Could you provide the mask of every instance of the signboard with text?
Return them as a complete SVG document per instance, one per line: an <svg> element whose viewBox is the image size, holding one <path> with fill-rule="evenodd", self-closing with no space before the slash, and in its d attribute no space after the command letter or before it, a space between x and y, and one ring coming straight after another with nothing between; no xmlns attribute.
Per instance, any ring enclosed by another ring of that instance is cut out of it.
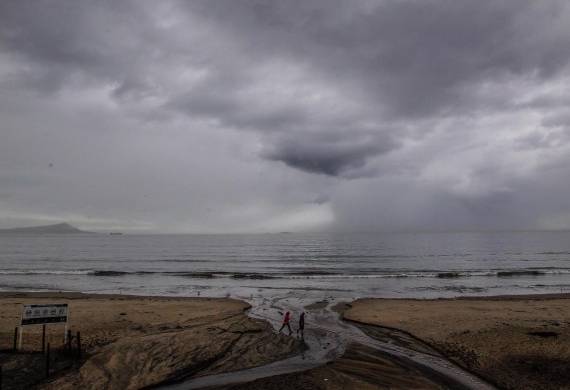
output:
<svg viewBox="0 0 570 390"><path fill-rule="evenodd" d="M45 324L50 323L66 323L68 319L68 304L39 304L37 305L24 305L22 315L21 325Z"/></svg>

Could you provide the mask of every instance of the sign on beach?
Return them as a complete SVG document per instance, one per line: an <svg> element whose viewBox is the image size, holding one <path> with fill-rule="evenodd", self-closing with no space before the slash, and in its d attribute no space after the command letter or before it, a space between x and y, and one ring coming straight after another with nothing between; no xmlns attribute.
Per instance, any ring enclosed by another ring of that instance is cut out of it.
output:
<svg viewBox="0 0 570 390"><path fill-rule="evenodd" d="M21 325L27 325L68 322L68 304L39 304L37 305L24 305L22 314Z"/></svg>

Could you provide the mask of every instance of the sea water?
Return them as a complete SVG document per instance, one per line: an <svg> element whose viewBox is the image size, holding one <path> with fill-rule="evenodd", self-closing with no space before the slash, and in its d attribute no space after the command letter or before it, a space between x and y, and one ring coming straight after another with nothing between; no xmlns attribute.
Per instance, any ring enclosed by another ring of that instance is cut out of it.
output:
<svg viewBox="0 0 570 390"><path fill-rule="evenodd" d="M292 233L245 235L117 235L95 234L45 235L0 235L0 289L6 291L78 291L82 292L185 296L217 296L254 297L290 295L314 298L402 297L425 298L477 295L528 294L570 292L570 232L472 232L468 233L336 233L308 234Z"/></svg>

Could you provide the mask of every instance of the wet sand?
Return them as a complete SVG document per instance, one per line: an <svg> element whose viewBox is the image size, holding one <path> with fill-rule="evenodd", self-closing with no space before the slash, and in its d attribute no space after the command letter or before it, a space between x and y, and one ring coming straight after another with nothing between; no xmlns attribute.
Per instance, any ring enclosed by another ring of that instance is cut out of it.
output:
<svg viewBox="0 0 570 390"><path fill-rule="evenodd" d="M174 387L168 387L163 390L184 390L196 388L221 389L331 389L428 389L443 388L466 389L491 389L488 384L455 366L426 344L401 332L395 331L383 332L383 328L371 326L375 331L371 338L360 329L339 319L338 309L343 307L334 299L317 301L298 297L274 297L270 299L255 299L251 302L253 307L249 314L269 321L278 327L280 317L279 312L290 311L298 314L303 308L307 313L305 340L309 348L300 355L256 369L249 369L229 374L215 375L190 380Z"/></svg>
<svg viewBox="0 0 570 390"><path fill-rule="evenodd" d="M427 300L393 299L363 299L355 301L344 312L345 319L361 323L362 329L370 335L377 327L367 327L364 323L385 327L385 332L391 332L395 328L408 332L411 338L420 338L455 362L504 388L515 389L551 389L570 388L570 295L516 296Z"/></svg>
<svg viewBox="0 0 570 390"><path fill-rule="evenodd" d="M250 306L242 301L229 299L138 297L115 295L90 295L74 293L0 293L0 303L2 310L0 321L0 349L8 351L12 346L14 328L19 322L22 304L41 303L68 303L70 307L70 328L74 333L79 330L85 351L82 361L57 373L48 382L42 381L40 389L137 389L191 376L208 375L262 365L298 353L301 348L300 343L292 338L275 335L270 325L263 321L249 318L244 311ZM2 352L0 356L4 377L3 388L23 388L38 382L43 374L43 357L32 352L41 349L41 326L26 326L24 333L23 353ZM54 349L63 345L63 325L48 325L48 340Z"/></svg>
<svg viewBox="0 0 570 390"><path fill-rule="evenodd" d="M404 364L399 363L390 357L379 354L377 350L358 344L351 344L342 356L329 364L303 372L270 377L239 385L216 387L217 390L287 390L292 389L315 390L370 390L393 389L440 389L444 388L417 370Z"/></svg>

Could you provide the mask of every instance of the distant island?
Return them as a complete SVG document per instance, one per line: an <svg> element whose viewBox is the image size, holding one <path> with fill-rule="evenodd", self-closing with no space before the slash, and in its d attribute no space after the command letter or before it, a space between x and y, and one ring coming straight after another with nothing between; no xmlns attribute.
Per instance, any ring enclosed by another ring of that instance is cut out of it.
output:
<svg viewBox="0 0 570 390"><path fill-rule="evenodd" d="M59 224L55 224L42 226L38 226L18 228L4 229L0 229L0 234L68 234L91 233L86 231L83 231L67 223L61 223Z"/></svg>

